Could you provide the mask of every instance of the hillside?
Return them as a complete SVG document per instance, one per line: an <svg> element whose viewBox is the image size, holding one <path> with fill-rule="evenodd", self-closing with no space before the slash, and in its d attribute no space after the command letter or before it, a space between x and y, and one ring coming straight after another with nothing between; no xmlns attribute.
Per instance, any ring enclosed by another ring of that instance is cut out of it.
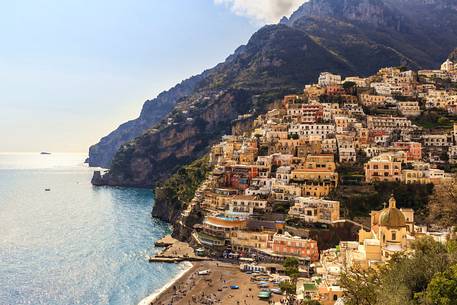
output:
<svg viewBox="0 0 457 305"><path fill-rule="evenodd" d="M169 93L165 108L160 106L157 100L149 102L143 109L141 119L119 129L91 148L89 161L93 160L92 165L109 164L110 156L119 144L120 148L115 156L110 171L102 180L101 184L149 187L166 178L182 165L202 156L207 150L209 145L225 133L229 132L233 121L241 114L249 113L256 114L265 110L268 105L285 94L300 91L304 84L315 81L320 71L329 71L346 75L367 75L384 66L406 65L412 68L435 67L454 49L457 41L457 16L456 12L457 0L432 0L428 1L410 0L395 1L391 0L313 0L306 3L288 19L283 19L279 25L266 26L253 35L246 46L241 47L223 63L207 71L175 96Z"/></svg>
<svg viewBox="0 0 457 305"><path fill-rule="evenodd" d="M98 144L92 145L89 149L89 157L87 161L90 166L108 168L110 167L112 159L121 145L140 135L157 123L166 115L170 112L178 100L192 93L201 81L205 77L205 73L192 77L184 81L167 91L163 92L154 99L145 102L138 118L122 124L115 130L100 140Z"/></svg>

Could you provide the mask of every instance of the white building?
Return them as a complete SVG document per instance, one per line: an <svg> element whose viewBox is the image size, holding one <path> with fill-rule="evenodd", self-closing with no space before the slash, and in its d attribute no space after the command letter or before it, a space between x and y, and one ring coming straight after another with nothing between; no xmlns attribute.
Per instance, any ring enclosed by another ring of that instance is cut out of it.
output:
<svg viewBox="0 0 457 305"><path fill-rule="evenodd" d="M448 59L441 65L441 70L444 71L450 72L454 71L455 66L453 62Z"/></svg>
<svg viewBox="0 0 457 305"><path fill-rule="evenodd" d="M229 211L228 209L229 214L245 214L252 215L254 212L254 210L265 210L267 205L267 200L258 200L255 196L239 195L235 195L229 203Z"/></svg>
<svg viewBox="0 0 457 305"><path fill-rule="evenodd" d="M417 116L421 114L421 112L419 104L417 101L399 101L397 104L398 109L401 113L402 115L407 116Z"/></svg>
<svg viewBox="0 0 457 305"><path fill-rule="evenodd" d="M326 138L327 135L336 133L335 132L335 126L332 124L292 124L289 128L289 133L294 134L296 134L300 136L310 136L314 135L319 136L323 139Z"/></svg>
<svg viewBox="0 0 457 305"><path fill-rule="evenodd" d="M341 76L339 75L333 74L329 72L322 72L319 77L318 81L318 85L322 87L326 87L328 86L341 84Z"/></svg>
<svg viewBox="0 0 457 305"><path fill-rule="evenodd" d="M338 201L325 200L321 198L305 197L297 197L295 200L294 206L291 207L289 211L289 215L293 217L297 217L302 219L308 222L323 222L330 223L339 220L340 216L340 202Z"/></svg>
<svg viewBox="0 0 457 305"><path fill-rule="evenodd" d="M423 141L424 146L429 147L446 147L452 145L452 144L448 139L448 135L444 134L426 134L421 137Z"/></svg>

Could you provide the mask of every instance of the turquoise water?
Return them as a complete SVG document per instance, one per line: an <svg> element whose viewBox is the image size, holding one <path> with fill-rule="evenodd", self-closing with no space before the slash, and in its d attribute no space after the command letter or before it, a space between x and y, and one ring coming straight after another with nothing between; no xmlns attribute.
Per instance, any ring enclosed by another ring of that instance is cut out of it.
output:
<svg viewBox="0 0 457 305"><path fill-rule="evenodd" d="M183 267L176 265L148 263L146 257L154 252L153 242L170 231L169 226L160 221L151 219L150 214L153 198L152 192L148 190L113 188L95 188L90 183L92 170L83 165L84 156L75 154L55 154L51 155L29 154L0 154L0 305L31 304L35 305L106 304L136 304L171 280Z"/></svg>

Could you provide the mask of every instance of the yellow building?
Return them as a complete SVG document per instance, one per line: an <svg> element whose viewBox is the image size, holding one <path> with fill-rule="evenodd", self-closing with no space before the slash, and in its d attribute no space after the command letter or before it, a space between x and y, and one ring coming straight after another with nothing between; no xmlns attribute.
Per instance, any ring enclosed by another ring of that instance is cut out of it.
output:
<svg viewBox="0 0 457 305"><path fill-rule="evenodd" d="M416 169L413 169L409 170L402 170L402 181L406 184L426 184L431 183L430 179L426 176L424 171Z"/></svg>
<svg viewBox="0 0 457 305"><path fill-rule="evenodd" d="M267 249L269 241L272 241L273 235L276 233L272 231L264 231L260 232L256 231L243 231L239 230L231 233L231 244L233 249L237 251L246 251L250 249Z"/></svg>
<svg viewBox="0 0 457 305"><path fill-rule="evenodd" d="M387 153L375 157L368 161L365 165L365 179L367 183L378 181L386 181L393 182L402 180L401 169L401 160L397 159L395 155Z"/></svg>
<svg viewBox="0 0 457 305"><path fill-rule="evenodd" d="M408 235L413 232L414 222L414 211L410 209L401 210L396 207L396 199L392 196L389 200L389 206L379 211L371 211L371 231L366 231L362 228L359 232L359 243L362 244L374 245L380 248L383 260L389 258L393 253L406 250L408 245ZM371 251L375 252L375 247ZM368 253L366 249L364 253Z"/></svg>
<svg viewBox="0 0 457 305"><path fill-rule="evenodd" d="M321 88L320 86L314 85L307 85L304 90L304 95L311 99L316 99L318 98L326 92L325 88Z"/></svg>
<svg viewBox="0 0 457 305"><path fill-rule="evenodd" d="M291 171L290 181L292 182L299 183L302 187L302 193L304 196L323 197L328 195L338 184L338 174L336 171L336 166L333 155L308 155L304 164Z"/></svg>

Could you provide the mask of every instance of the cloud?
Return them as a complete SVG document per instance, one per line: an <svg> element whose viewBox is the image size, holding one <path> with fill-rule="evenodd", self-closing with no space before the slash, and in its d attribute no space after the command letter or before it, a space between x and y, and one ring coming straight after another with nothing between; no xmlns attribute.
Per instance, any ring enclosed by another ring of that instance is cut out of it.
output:
<svg viewBox="0 0 457 305"><path fill-rule="evenodd" d="M218 5L224 5L232 10L236 15L245 16L256 22L263 23L276 23L284 16L288 16L294 12L299 6L305 2L304 0L214 0L214 3Z"/></svg>

